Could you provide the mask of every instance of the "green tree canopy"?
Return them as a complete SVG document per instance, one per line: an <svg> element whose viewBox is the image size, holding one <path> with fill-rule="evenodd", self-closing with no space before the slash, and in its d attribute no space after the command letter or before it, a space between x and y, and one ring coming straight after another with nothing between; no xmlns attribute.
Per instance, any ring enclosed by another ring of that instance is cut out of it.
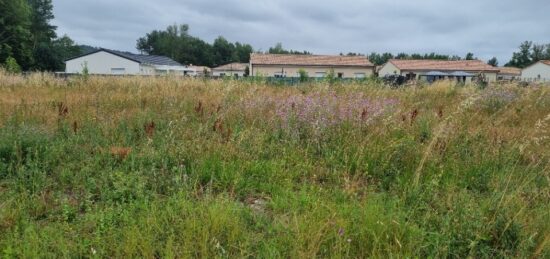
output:
<svg viewBox="0 0 550 259"><path fill-rule="evenodd" d="M136 48L142 52L152 55L160 55L167 56L183 64L189 64L211 66L217 66L233 62L237 62L248 63L253 49L250 44L232 43L223 37L219 37L211 44L189 34L189 25L183 25L174 25L168 26L166 30L155 30L138 39Z"/></svg>

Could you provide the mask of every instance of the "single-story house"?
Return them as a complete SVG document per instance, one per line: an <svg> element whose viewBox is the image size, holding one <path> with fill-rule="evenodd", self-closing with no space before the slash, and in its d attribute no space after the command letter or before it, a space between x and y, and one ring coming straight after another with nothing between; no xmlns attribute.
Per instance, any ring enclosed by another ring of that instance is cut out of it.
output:
<svg viewBox="0 0 550 259"><path fill-rule="evenodd" d="M206 66L198 66L190 65L189 68L193 71L188 74L191 76L206 76L211 75L212 69Z"/></svg>
<svg viewBox="0 0 550 259"><path fill-rule="evenodd" d="M66 73L76 74L83 72L84 68L87 68L89 74L104 75L162 75L166 74L185 75L193 71L191 69L167 57L161 56L146 55L134 54L126 52L104 49L97 49L99 50L66 60Z"/></svg>
<svg viewBox="0 0 550 259"><path fill-rule="evenodd" d="M510 67L501 67L499 68L500 72L499 71L497 80L503 80L510 81L519 80L521 77L522 71L520 68Z"/></svg>
<svg viewBox="0 0 550 259"><path fill-rule="evenodd" d="M472 79L482 74L488 81L493 82L497 80L497 76L499 69L491 66L479 60L465 60L453 61L431 60L407 60L391 59L379 70L379 76L382 77L392 75L400 75L405 76L407 80L413 79L418 80L425 80L431 82L438 80L456 80L462 82L468 83L472 82Z"/></svg>
<svg viewBox="0 0 550 259"><path fill-rule="evenodd" d="M246 63L229 63L212 69L212 75L216 77L230 76L237 77L244 77L246 73L246 69L249 65Z"/></svg>
<svg viewBox="0 0 550 259"><path fill-rule="evenodd" d="M532 65L527 67L522 70L521 79L524 81L550 81L550 60L542 60Z"/></svg>
<svg viewBox="0 0 550 259"><path fill-rule="evenodd" d="M371 76L374 72L374 65L369 61L367 57L361 56L338 56L316 55L302 55L280 54L265 54L253 53L251 56L250 67L251 75L257 76L276 77L300 77L300 71L305 71L309 77L321 78L326 76L331 70L334 71L335 76L339 78L365 78Z"/></svg>

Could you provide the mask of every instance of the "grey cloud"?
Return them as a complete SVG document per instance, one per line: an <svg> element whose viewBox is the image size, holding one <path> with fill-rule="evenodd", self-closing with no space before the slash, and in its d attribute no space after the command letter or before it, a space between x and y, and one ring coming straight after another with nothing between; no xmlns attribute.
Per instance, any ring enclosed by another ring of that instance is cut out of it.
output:
<svg viewBox="0 0 550 259"><path fill-rule="evenodd" d="M191 34L210 41L221 35L232 41L250 43L257 49L266 50L277 42L282 42L285 47L300 50L307 50L321 54L337 54L341 52L434 52L464 56L468 52L473 52L479 57L485 59L497 56L501 63L505 63L523 40L531 40L542 43L550 43L550 17L547 13L550 8L550 1L544 0L517 1L509 0L464 0L460 1L448 0L370 0L366 1L346 0L326 2L311 0L166 0L147 1L141 0L100 0L96 1L70 0L54 0L55 24L59 26L59 34L66 33L79 43L131 51L135 51L135 43L137 39L154 29L163 29L168 25L176 23L190 24Z"/></svg>

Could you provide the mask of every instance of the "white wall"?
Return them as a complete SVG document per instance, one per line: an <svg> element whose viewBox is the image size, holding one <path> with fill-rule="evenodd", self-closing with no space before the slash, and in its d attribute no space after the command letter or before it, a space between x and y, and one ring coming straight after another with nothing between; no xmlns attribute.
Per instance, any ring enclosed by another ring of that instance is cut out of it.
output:
<svg viewBox="0 0 550 259"><path fill-rule="evenodd" d="M353 67L337 66L333 67L329 66L306 66L284 65L252 65L251 70L254 76L261 76L272 77L277 76L292 77L294 78L299 77L299 71L302 70L306 72L309 77L323 77L327 75L332 69L336 77L340 74L342 74L342 78L358 78L360 73L363 78L373 75L374 69L371 67Z"/></svg>
<svg viewBox="0 0 550 259"><path fill-rule="evenodd" d="M235 76L233 75L238 74L239 77L244 77L245 71L237 71L223 70L225 71L217 70L213 70L212 73L212 75L217 77L220 76L222 75L220 74L225 74L225 76Z"/></svg>
<svg viewBox="0 0 550 259"><path fill-rule="evenodd" d="M401 72L396 66L389 62L387 62L379 71L378 75L380 76L378 77L385 77L383 76L389 75L400 74Z"/></svg>
<svg viewBox="0 0 550 259"><path fill-rule="evenodd" d="M140 64L134 61L129 60L112 54L104 51L100 51L95 53L71 60L66 62L66 73L81 73L85 63L87 66L89 74L101 74L108 75L113 74L111 71L112 68L125 68L125 74L129 74L134 75L140 74Z"/></svg>
<svg viewBox="0 0 550 259"><path fill-rule="evenodd" d="M522 70L522 74L521 79L525 81L550 81L550 66L539 62ZM540 74L540 79L539 77Z"/></svg>

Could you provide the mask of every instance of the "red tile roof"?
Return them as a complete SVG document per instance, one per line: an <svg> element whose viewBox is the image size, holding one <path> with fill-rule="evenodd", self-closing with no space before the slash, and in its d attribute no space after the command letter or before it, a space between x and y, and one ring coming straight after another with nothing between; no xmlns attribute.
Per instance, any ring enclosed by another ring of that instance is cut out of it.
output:
<svg viewBox="0 0 550 259"><path fill-rule="evenodd" d="M339 56L317 55L301 55L279 54L263 54L253 53L251 56L251 61L252 65L286 65L309 66L350 66L373 67L375 66L364 56Z"/></svg>
<svg viewBox="0 0 550 259"><path fill-rule="evenodd" d="M226 64L218 67L212 68L212 70L219 71L245 71L247 66L248 66L248 63L229 63L231 64Z"/></svg>
<svg viewBox="0 0 550 259"><path fill-rule="evenodd" d="M499 74L513 75L520 76L522 70L520 68L510 67L500 67L499 70L500 70Z"/></svg>
<svg viewBox="0 0 550 259"><path fill-rule="evenodd" d="M452 61L430 60L401 60L393 59L389 61L391 63L401 70L418 70L429 71L433 70L440 71L468 71L472 72L477 71L498 72L499 69L491 66L479 60L468 60Z"/></svg>

